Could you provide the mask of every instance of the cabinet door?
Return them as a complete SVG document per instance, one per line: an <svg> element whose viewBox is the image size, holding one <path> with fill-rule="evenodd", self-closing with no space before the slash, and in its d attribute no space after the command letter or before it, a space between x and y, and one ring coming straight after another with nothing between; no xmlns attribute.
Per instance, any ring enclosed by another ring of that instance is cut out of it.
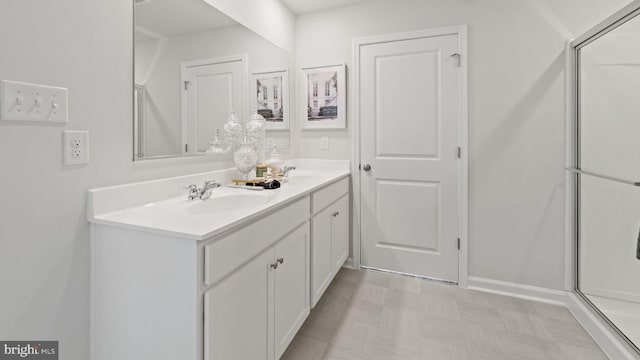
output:
<svg viewBox="0 0 640 360"><path fill-rule="evenodd" d="M312 285L312 307L316 307L315 306L328 286L332 278L332 263L331 256L332 219L333 207L331 206L316 215L312 218L312 266L311 271Z"/></svg>
<svg viewBox="0 0 640 360"><path fill-rule="evenodd" d="M273 360L273 342L272 331L273 321L271 308L273 296L273 289L271 285L273 280L274 270L270 267L274 260L274 250L271 248L258 256L205 293L205 360Z"/></svg>
<svg viewBox="0 0 640 360"><path fill-rule="evenodd" d="M332 216L332 227L331 231L332 251L331 259L332 263L332 270L334 274L338 272L348 257L349 253L350 224L349 201L349 196L345 195L330 207L333 209Z"/></svg>
<svg viewBox="0 0 640 360"><path fill-rule="evenodd" d="M277 269L274 271L275 345L276 360L280 357L304 322L309 313L309 224L305 223L275 245Z"/></svg>

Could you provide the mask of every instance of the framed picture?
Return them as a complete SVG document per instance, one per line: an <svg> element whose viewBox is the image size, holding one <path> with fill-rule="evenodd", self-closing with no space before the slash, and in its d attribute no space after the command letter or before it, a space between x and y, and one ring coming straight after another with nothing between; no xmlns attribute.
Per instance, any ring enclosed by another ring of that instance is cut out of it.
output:
<svg viewBox="0 0 640 360"><path fill-rule="evenodd" d="M342 129L346 128L346 65L337 65L334 66L302 68L300 77L301 85L301 95L300 93L301 109L302 129Z"/></svg>
<svg viewBox="0 0 640 360"><path fill-rule="evenodd" d="M251 98L252 106L252 113L255 110L266 119L266 130L289 130L289 87L288 70L270 72L256 73L252 74L251 81L251 85L255 90L252 94Z"/></svg>

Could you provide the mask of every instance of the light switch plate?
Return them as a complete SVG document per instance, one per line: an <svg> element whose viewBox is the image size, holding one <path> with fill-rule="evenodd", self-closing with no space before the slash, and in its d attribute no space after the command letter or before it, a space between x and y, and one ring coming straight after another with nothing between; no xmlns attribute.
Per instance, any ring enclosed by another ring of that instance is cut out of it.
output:
<svg viewBox="0 0 640 360"><path fill-rule="evenodd" d="M63 131L63 157L64 165L80 165L89 163L89 135L88 131Z"/></svg>
<svg viewBox="0 0 640 360"><path fill-rule="evenodd" d="M57 87L4 80L0 80L0 120L5 121L17 121L51 123L68 123L68 92L66 88Z"/></svg>
<svg viewBox="0 0 640 360"><path fill-rule="evenodd" d="M329 138L325 136L320 138L320 150L328 150L329 148Z"/></svg>

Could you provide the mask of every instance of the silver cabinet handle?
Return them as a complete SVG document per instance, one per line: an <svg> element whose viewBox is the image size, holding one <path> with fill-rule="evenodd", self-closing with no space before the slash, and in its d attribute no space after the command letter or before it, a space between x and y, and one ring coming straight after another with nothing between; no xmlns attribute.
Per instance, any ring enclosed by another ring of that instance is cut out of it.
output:
<svg viewBox="0 0 640 360"><path fill-rule="evenodd" d="M276 259L277 263L282 264L284 263L284 258L280 257L282 258L278 258L277 261Z"/></svg>
<svg viewBox="0 0 640 360"><path fill-rule="evenodd" d="M332 214L333 217L337 217L339 214L339 212L337 211L333 213Z"/></svg>
<svg viewBox="0 0 640 360"><path fill-rule="evenodd" d="M277 263L272 263L270 266L271 268L275 270L276 269L278 268L278 263L276 262Z"/></svg>
<svg viewBox="0 0 640 360"><path fill-rule="evenodd" d="M362 169L367 172L371 170L371 166L370 164L366 164L364 165L363 165Z"/></svg>

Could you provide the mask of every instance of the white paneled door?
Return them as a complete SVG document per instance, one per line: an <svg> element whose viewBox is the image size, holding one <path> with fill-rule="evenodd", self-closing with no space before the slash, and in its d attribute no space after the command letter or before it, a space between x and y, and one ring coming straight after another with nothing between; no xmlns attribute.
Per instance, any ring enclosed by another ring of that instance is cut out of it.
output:
<svg viewBox="0 0 640 360"><path fill-rule="evenodd" d="M458 282L459 182L460 87L458 34L443 35L367 44L360 47L360 89L359 96L361 137L360 142L361 169L360 176L361 198L361 262L363 266Z"/></svg>
<svg viewBox="0 0 640 360"><path fill-rule="evenodd" d="M243 119L243 93L244 89L243 68L243 60L222 58L205 61L197 61L183 66L183 122L182 126L183 134L183 154L195 154L207 151L210 141L214 138L216 127L221 130L231 111L235 111L239 119Z"/></svg>

